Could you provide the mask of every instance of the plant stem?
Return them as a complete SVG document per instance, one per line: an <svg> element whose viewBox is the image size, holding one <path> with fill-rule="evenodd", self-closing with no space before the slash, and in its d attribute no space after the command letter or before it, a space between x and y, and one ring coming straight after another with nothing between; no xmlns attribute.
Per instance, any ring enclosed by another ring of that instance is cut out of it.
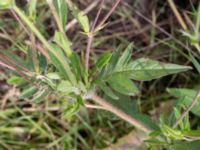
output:
<svg viewBox="0 0 200 150"><path fill-rule="evenodd" d="M187 114L194 106L199 99L200 97L200 89L199 89L194 99L193 99L191 103L185 110L181 115L176 121L174 125L173 124L173 128L176 128L183 119Z"/></svg>
<svg viewBox="0 0 200 150"><path fill-rule="evenodd" d="M117 7L121 0L117 0L113 7L112 7L108 13L102 20L97 27L97 29L102 27L103 25L110 16L114 11Z"/></svg>
<svg viewBox="0 0 200 150"><path fill-rule="evenodd" d="M90 34L89 32L87 42L86 54L85 58L86 57L85 63L86 71L88 71L89 67L89 63L91 48L93 40L93 36L91 32Z"/></svg>
<svg viewBox="0 0 200 150"><path fill-rule="evenodd" d="M125 113L116 107L109 103L107 101L95 94L92 94L91 97L92 100L108 110L119 117L133 125L139 129L145 132L146 133L150 133L151 131L152 130L147 127L141 122L129 115Z"/></svg>
<svg viewBox="0 0 200 150"><path fill-rule="evenodd" d="M87 72L89 68L89 61L91 48L94 34L95 27L98 20L99 16L101 12L104 1L105 0L102 0L101 3L100 8L95 18L95 20L91 28L91 30L89 34L88 35L87 43L86 54L86 59L85 64Z"/></svg>
<svg viewBox="0 0 200 150"><path fill-rule="evenodd" d="M96 17L93 25L89 34L88 35L87 43L86 54L85 66L87 71L88 71L89 67L89 61L91 49L92 44L93 40L94 34L95 31L101 28L106 21L114 11L120 2L122 0L117 0L117 1L113 7L112 7L108 13L102 20L97 27L95 27L98 19L101 12L104 1L105 0L102 0L100 9L99 10Z"/></svg>

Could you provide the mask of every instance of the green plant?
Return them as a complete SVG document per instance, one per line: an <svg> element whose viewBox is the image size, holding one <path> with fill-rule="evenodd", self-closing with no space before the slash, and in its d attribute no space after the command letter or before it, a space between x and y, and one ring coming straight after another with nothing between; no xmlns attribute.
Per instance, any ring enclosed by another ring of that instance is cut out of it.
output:
<svg viewBox="0 0 200 150"><path fill-rule="evenodd" d="M156 144L173 145L174 140L189 140L189 136L197 133L189 130L188 115L185 120L181 119L179 123L181 130L170 128L162 119L159 127L147 116L140 113L137 109L132 111L132 104L129 96L138 96L139 90L135 81L148 81L168 75L177 73L189 70L192 67L166 63L162 63L158 61L147 58L132 59L133 44L129 44L122 53L123 46L118 46L114 52L107 52L102 54L94 63L90 63L90 56L93 38L104 26L107 19L117 6L120 1L114 5L110 11L100 23L95 22L90 29L88 17L81 11L69 0L46 0L49 6L57 24L57 30L51 42L50 43L36 26L37 19L36 12L37 0L30 0L28 10L24 11L17 7L14 1L8 1L0 2L0 9L10 9L16 15L19 22L31 38L33 45L29 45L24 49L16 45L25 55L24 59L16 55L9 51L0 51L0 64L14 71L17 74L13 76L6 82L20 87L22 91L19 97L21 99L29 99L37 105L44 103L44 99L50 95L54 95L58 99L60 103L56 105L62 111L62 118L69 119L79 111L82 106L89 103L88 101L91 100L101 106L105 109L115 114L140 129L149 134L152 139L145 141L151 145ZM70 41L65 32L65 27L67 20L67 13L70 12L79 23L82 29L83 34L88 37L87 48L85 54L85 58L81 58L79 54L72 50ZM180 108L174 108L176 119L180 116ZM34 42L36 39L40 41L40 47L35 47ZM195 109L193 112L198 113ZM174 93L172 89L170 93ZM96 19L98 19L98 13Z"/></svg>

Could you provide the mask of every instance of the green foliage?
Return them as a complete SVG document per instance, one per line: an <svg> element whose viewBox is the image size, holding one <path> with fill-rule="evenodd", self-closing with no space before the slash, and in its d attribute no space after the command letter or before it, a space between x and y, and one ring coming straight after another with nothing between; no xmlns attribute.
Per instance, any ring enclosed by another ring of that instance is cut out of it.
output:
<svg viewBox="0 0 200 150"><path fill-rule="evenodd" d="M153 130L158 130L159 128L151 119L150 117L146 115L141 113L139 110L138 106L137 105L137 99L133 99L129 96L124 95L117 92L115 92L115 96L117 96L118 100L114 97L115 98L110 98L110 95L106 96L106 100L114 106L115 106L127 114L128 114L134 118L140 121L146 125L148 127Z"/></svg>
<svg viewBox="0 0 200 150"><path fill-rule="evenodd" d="M21 84L24 80L22 77L16 76L10 76L12 77L8 79L7 82L8 84L13 85L17 85Z"/></svg>
<svg viewBox="0 0 200 150"><path fill-rule="evenodd" d="M110 73L105 76L106 78L110 78L109 77L117 74L121 74L125 75L130 78L134 80L144 81L148 81L154 79L159 78L163 76L180 72L185 71L192 68L189 67L172 64L165 64L154 60L143 58L141 58L134 61L132 61L125 65L119 66L121 67L116 66L114 70Z"/></svg>
<svg viewBox="0 0 200 150"><path fill-rule="evenodd" d="M30 2L28 4L28 13L30 20L35 21L37 16L36 17L37 13L36 9L37 5L37 0L30 0Z"/></svg>
<svg viewBox="0 0 200 150"><path fill-rule="evenodd" d="M122 74L118 74L118 75L113 76L108 79L107 81L110 86L111 87L116 91L120 93L125 95L134 96L136 93L137 95L139 91L137 87L131 80L127 78L128 77Z"/></svg>
<svg viewBox="0 0 200 150"><path fill-rule="evenodd" d="M14 3L14 0L4 0L0 2L0 9L7 9L12 7Z"/></svg>
<svg viewBox="0 0 200 150"><path fill-rule="evenodd" d="M23 58L13 53L13 51L1 51L0 54L16 63L14 67L23 72L16 72L19 74L7 80L8 84L19 86L21 92L19 99L30 100L30 103L36 106L46 106L50 103L49 99L52 95L56 97L52 101L56 100L56 105L62 118L69 119L80 111L81 107L85 105L86 100L91 99L90 95L98 93L102 95L110 105L115 107L146 126L153 131L146 142L152 147L152 145L159 145L179 147L178 143L182 140L194 140L200 136L199 131L195 130L191 130L191 125L189 119L189 114L187 114L176 129L171 127L172 124L168 124L163 121L158 125L153 122L149 116L143 114L144 111L139 109L137 103L140 97L137 97L140 93L138 81L149 81L160 78L164 76L182 72L191 69L191 67L168 63L165 63L147 58L138 58L132 59L133 44L129 44L122 53L122 46L119 46L113 53L106 52L98 56L87 72L83 65L86 60L82 57L84 52L81 51L81 55L76 51L72 50L73 45L65 33L65 27L67 23L68 13L68 9L72 10L71 14L79 23L86 34L90 34L89 25L89 19L75 4L68 0L62 0L48 1L54 3L49 3L50 7L55 8L54 17L58 26L59 31L56 30L52 40L47 39L37 28L37 0L30 0L28 7L28 13L26 13L19 8L11 1L0 2L0 9L5 9L12 8L16 13L27 28L34 37L33 41L37 39L45 50L37 50L31 46L27 45L25 50L22 51L24 56ZM181 115L182 109L186 108L190 105L196 94L196 90L184 89L175 89L167 89L170 94L178 99L172 113L172 117L171 122L177 120ZM200 103L199 100L191 110L193 114L200 116ZM190 60L200 73L199 62L191 53ZM23 128L18 128L14 131L8 128L1 129L4 132L28 132ZM45 137L47 132L42 129L33 121L28 120L35 126L32 130L40 130ZM185 36L189 37L193 43L197 43L197 37L187 32L183 32ZM199 16L195 27L199 29ZM49 129L47 122L45 128ZM59 143L60 139L54 143ZM18 76L22 74L22 78ZM63 122L59 123L63 126Z"/></svg>
<svg viewBox="0 0 200 150"><path fill-rule="evenodd" d="M178 98L177 104L176 105L183 108L187 108L191 103L194 98L195 98L197 91L195 90L190 89L172 88L173 89L168 89L168 92L173 96L177 98ZM191 110L192 113L198 116L200 116L200 101L198 100L195 105Z"/></svg>
<svg viewBox="0 0 200 150"><path fill-rule="evenodd" d="M71 44L65 35L62 35L64 34L60 32L56 32L54 37L54 41L59 47L63 49L63 50L66 54L67 56L71 56L72 51L70 47Z"/></svg>
<svg viewBox="0 0 200 150"><path fill-rule="evenodd" d="M81 26L84 32L87 33L89 32L89 21L88 17L83 13L85 12L80 11L79 8L72 3L68 1L69 6L70 4L70 8L71 10L73 15L79 23Z"/></svg>
<svg viewBox="0 0 200 150"><path fill-rule="evenodd" d="M125 50L121 56L120 55L121 46L117 48L117 50L113 53L111 58L107 58L106 54L103 54L106 56L101 56L97 62L103 61L102 62L108 61L108 64L105 66L103 65L102 71L99 73L95 79L94 83L98 85L99 84L101 89L105 92L105 94L111 97L115 97L111 90L104 90L109 88L105 86L107 84L114 90L122 94L131 96L135 95L139 93L139 91L136 85L132 80L143 81L147 81L171 74L172 74L184 71L185 71L192 68L191 67L178 65L174 64L167 64L163 63L153 60L144 58L140 58L133 61L132 62L131 57L133 46L133 44L130 44Z"/></svg>
<svg viewBox="0 0 200 150"><path fill-rule="evenodd" d="M102 69L109 61L112 55L111 53L105 53L101 55L94 65L92 69L92 73L90 74L93 74L102 70Z"/></svg>
<svg viewBox="0 0 200 150"><path fill-rule="evenodd" d="M67 22L68 11L68 7L65 0L55 0L53 1L58 15L59 17L60 22L61 22L62 27L63 31Z"/></svg>

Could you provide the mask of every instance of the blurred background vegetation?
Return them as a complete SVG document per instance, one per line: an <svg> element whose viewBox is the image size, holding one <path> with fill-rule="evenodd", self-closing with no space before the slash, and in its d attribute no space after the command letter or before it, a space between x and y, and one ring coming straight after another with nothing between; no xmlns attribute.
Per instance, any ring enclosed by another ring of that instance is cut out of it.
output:
<svg viewBox="0 0 200 150"><path fill-rule="evenodd" d="M180 74L172 75L148 82L138 82L141 92L137 99L133 99L141 112L150 115L153 120L158 121L161 113L167 116L172 110L172 104L175 99L167 93L166 88L199 88L199 84L200 80L198 71L195 67L194 62L191 62L191 54L196 61L200 59L199 50L195 43L199 43L199 30L195 30L196 20L200 19L198 12L199 0L175 0L174 5L181 15L184 22L182 23L178 18L169 2L165 0L122 0L107 22L104 28L95 36L92 47L91 60L95 62L99 55L107 51L113 51L121 43L125 48L130 42L134 43L133 59L144 57L152 58L164 62L169 62L177 64L192 66L194 69ZM68 120L62 118L59 108L55 107L48 107L48 103L44 102L39 107L35 107L35 104L27 98L23 99L18 98L21 92L21 87L10 85L10 77L14 75L10 70L3 68L0 63L0 149L17 150L35 150L39 149L62 150L79 150L102 149L116 143L119 138L128 137L125 141L136 140L126 135L135 131L134 127L112 114L100 109L81 108L81 111ZM13 53L23 58L26 56L18 48L27 49L27 45L30 45L30 39L25 31L16 19L16 17L11 10L0 10L0 51L8 50L12 49ZM51 42L56 28L56 24L51 11L45 0L40 0L37 4L37 17L35 23L40 32ZM87 45L87 37L81 32L80 27L69 13L67 24L65 28L67 36L73 44L72 49L79 53L82 58ZM74 0L73 2L83 11L87 14L91 23L95 19L101 0ZM103 18L109 11L115 2L114 0L105 0L100 18ZM191 128L195 129L199 128L199 118L190 113ZM26 0L17 0L17 4L22 10L27 11L27 4ZM52 104L61 103L53 96L48 97L52 102ZM139 136L140 132L132 136ZM196 36L191 36L194 32Z"/></svg>

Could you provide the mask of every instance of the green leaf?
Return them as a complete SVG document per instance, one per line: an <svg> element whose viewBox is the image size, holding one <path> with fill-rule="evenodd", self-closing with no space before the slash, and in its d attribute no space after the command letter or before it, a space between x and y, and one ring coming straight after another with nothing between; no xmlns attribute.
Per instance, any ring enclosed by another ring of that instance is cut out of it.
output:
<svg viewBox="0 0 200 150"><path fill-rule="evenodd" d="M81 67L80 58L75 52L73 52L70 57L72 70L73 71L75 75L77 80L80 81L82 76L82 71Z"/></svg>
<svg viewBox="0 0 200 150"><path fill-rule="evenodd" d="M184 135L181 131L173 129L166 125L162 125L161 128L163 134L167 137L172 138L170 139L176 140L180 139L180 140L184 138Z"/></svg>
<svg viewBox="0 0 200 150"><path fill-rule="evenodd" d="M79 111L81 106L83 106L84 103L82 97L81 96L77 96L76 101L75 103L69 106L64 110L63 117L67 119L68 119L74 115Z"/></svg>
<svg viewBox="0 0 200 150"><path fill-rule="evenodd" d="M11 85L18 85L24 82L24 79L21 77L17 76L13 76L7 80L7 83Z"/></svg>
<svg viewBox="0 0 200 150"><path fill-rule="evenodd" d="M132 81L122 74L118 74L110 77L109 78L107 81L112 88L118 92L122 94L132 96L139 93L139 91L135 84Z"/></svg>
<svg viewBox="0 0 200 150"><path fill-rule="evenodd" d="M49 91L47 88L43 88L43 89L36 91L38 92L34 94L33 97L32 101L34 101L36 103L40 103L43 101L41 100L45 100L44 99L47 95L48 97Z"/></svg>
<svg viewBox="0 0 200 150"><path fill-rule="evenodd" d="M197 141L190 141L192 142L184 141L175 141L174 144L173 149L176 150L199 150L200 148L200 140L195 140Z"/></svg>
<svg viewBox="0 0 200 150"><path fill-rule="evenodd" d="M120 68L126 65L127 65L127 64L131 58L132 55L133 45L132 43L128 45L128 46L122 55L119 59L117 63L115 68L118 69L116 68Z"/></svg>
<svg viewBox="0 0 200 150"><path fill-rule="evenodd" d="M112 99L116 99L115 100L119 99L110 88L110 87L107 86L107 85L103 83L98 86L100 86L100 90L101 88L105 94Z"/></svg>
<svg viewBox="0 0 200 150"><path fill-rule="evenodd" d="M84 32L88 33L89 31L89 21L88 17L83 13L85 12L80 11L77 6L73 5L75 4L70 4L73 6L71 8L74 16L77 20L81 26L84 31Z"/></svg>
<svg viewBox="0 0 200 150"><path fill-rule="evenodd" d="M15 62L18 67L20 67L27 68L28 66L27 62L23 59L21 58L23 57L20 57L14 54L10 51L5 50L1 50L3 51L0 51L0 53L4 54L6 56L12 60L14 61L12 62Z"/></svg>
<svg viewBox="0 0 200 150"><path fill-rule="evenodd" d="M175 106L174 108L174 113L176 120L180 117L181 113ZM179 124L180 129L182 130L186 129L184 127L184 123L182 119ZM188 115L188 114L187 113L187 115Z"/></svg>
<svg viewBox="0 0 200 150"><path fill-rule="evenodd" d="M57 91L67 94L73 93L77 95L81 93L80 92L79 89L73 86L69 81L63 80L59 83L59 84L57 88Z"/></svg>
<svg viewBox="0 0 200 150"><path fill-rule="evenodd" d="M65 35L62 35L64 34L60 32L56 32L54 36L54 41L59 47L63 49L67 56L71 56L72 52L70 45L72 44L70 42Z"/></svg>
<svg viewBox="0 0 200 150"><path fill-rule="evenodd" d="M171 89L167 89L168 93L173 96L177 98L178 98L178 100L177 105L181 106L185 108L186 108L190 105L192 101L195 97L197 92L196 90L186 89L170 88ZM191 110L192 113L198 116L200 116L200 100L198 100Z"/></svg>
<svg viewBox="0 0 200 150"><path fill-rule="evenodd" d="M47 49L51 58L51 61L63 75L65 78L69 78L69 79L75 86L76 82L76 79L74 75L71 71L71 69L65 57L63 57L63 54L58 50L60 52L57 52L57 47L54 46L50 44L49 43L45 38L38 30L35 26L19 8L15 6L13 6L13 8L15 11L24 22L31 30L43 44Z"/></svg>
<svg viewBox="0 0 200 150"><path fill-rule="evenodd" d="M19 97L20 99L29 98L34 95L37 91L37 88L35 87L31 87L24 89L20 95Z"/></svg>
<svg viewBox="0 0 200 150"><path fill-rule="evenodd" d="M194 56L190 53L190 59L193 64L197 70L200 75L200 62L199 64L198 60L196 60Z"/></svg>
<svg viewBox="0 0 200 150"><path fill-rule="evenodd" d="M93 74L97 72L97 71L101 71L101 70L109 61L112 55L112 54L108 52L109 53L105 53L101 55L95 64L92 69L92 73L90 74Z"/></svg>
<svg viewBox="0 0 200 150"><path fill-rule="evenodd" d="M116 50L113 52L112 57L111 57L109 62L108 65L107 65L105 70L105 74L107 74L113 71L119 59L120 55L120 51L122 47L121 45L119 46L118 46Z"/></svg>
<svg viewBox="0 0 200 150"><path fill-rule="evenodd" d="M36 16L37 12L36 13L37 0L30 0L28 4L28 8L29 16L30 20L35 21L36 20Z"/></svg>
<svg viewBox="0 0 200 150"><path fill-rule="evenodd" d="M141 58L129 63L128 65L121 68L116 68L115 71L107 75L107 77L112 76L116 74L122 74L128 77L129 78L140 81L147 81L171 74L172 74L188 70L189 69L191 69L192 68L188 66L184 66L173 64L168 64L162 63L158 61L153 60L144 58Z"/></svg>
<svg viewBox="0 0 200 150"><path fill-rule="evenodd" d="M62 28L65 29L65 24L66 26L67 21L68 7L65 0L54 0L54 4L58 14L61 24L62 24Z"/></svg>
<svg viewBox="0 0 200 150"><path fill-rule="evenodd" d="M7 9L12 7L14 3L14 0L1 0L0 3L0 10L3 9Z"/></svg>
<svg viewBox="0 0 200 150"><path fill-rule="evenodd" d="M187 131L183 131L184 136L189 136L196 137L200 137L200 130L185 130Z"/></svg>
<svg viewBox="0 0 200 150"><path fill-rule="evenodd" d="M46 74L46 77L52 80L60 80L60 77L58 73L54 72Z"/></svg>
<svg viewBox="0 0 200 150"><path fill-rule="evenodd" d="M71 69L63 52L57 45L53 44L52 45L52 46L55 52L60 56L59 58L54 55L53 53L49 52L50 56L51 59L53 63L60 72L64 78L64 79L68 79L74 84L76 84L76 79L74 75L71 71Z"/></svg>

